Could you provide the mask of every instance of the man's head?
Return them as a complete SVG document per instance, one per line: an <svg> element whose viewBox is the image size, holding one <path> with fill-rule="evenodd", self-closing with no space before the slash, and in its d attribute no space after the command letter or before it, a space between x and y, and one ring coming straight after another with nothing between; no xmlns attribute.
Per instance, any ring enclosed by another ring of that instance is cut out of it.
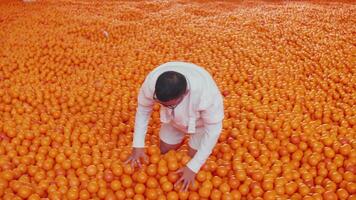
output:
<svg viewBox="0 0 356 200"><path fill-rule="evenodd" d="M186 93L187 85L187 81L185 77L181 74L177 72L172 71L168 71L161 74L156 81L154 98L158 101L163 105L169 107L174 107L180 103Z"/></svg>

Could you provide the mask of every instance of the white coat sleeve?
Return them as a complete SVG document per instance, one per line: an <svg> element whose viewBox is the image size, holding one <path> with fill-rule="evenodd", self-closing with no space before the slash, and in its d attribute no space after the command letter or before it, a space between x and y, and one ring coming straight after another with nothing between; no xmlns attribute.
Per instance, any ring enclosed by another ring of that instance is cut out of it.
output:
<svg viewBox="0 0 356 200"><path fill-rule="evenodd" d="M133 138L133 142L132 146L135 147L141 148L145 146L145 138L149 121L152 111L154 103L153 96L153 92L150 91L146 80L140 89L138 97L138 104L135 117L135 121Z"/></svg>
<svg viewBox="0 0 356 200"><path fill-rule="evenodd" d="M213 149L217 142L221 132L222 128L222 120L221 122L213 124L206 124L204 125L205 131L203 134L199 149L197 151L193 158L187 163L187 167L189 168L197 174L201 167L205 162L212 152Z"/></svg>

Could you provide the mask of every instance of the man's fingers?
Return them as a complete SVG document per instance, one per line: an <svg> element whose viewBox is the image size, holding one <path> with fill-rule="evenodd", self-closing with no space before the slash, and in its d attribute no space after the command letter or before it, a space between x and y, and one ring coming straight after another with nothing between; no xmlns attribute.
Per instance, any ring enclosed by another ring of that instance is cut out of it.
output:
<svg viewBox="0 0 356 200"><path fill-rule="evenodd" d="M186 192L189 186L189 182L185 180L184 183L183 192Z"/></svg>
<svg viewBox="0 0 356 200"><path fill-rule="evenodd" d="M133 168L135 168L135 164L137 164L137 160L136 159L132 159L131 166Z"/></svg>
<svg viewBox="0 0 356 200"><path fill-rule="evenodd" d="M175 172L173 173L177 174L182 173L183 169L184 168L181 168L179 169Z"/></svg>
<svg viewBox="0 0 356 200"><path fill-rule="evenodd" d="M184 179L182 183L181 191L184 191L185 189L186 181Z"/></svg>
<svg viewBox="0 0 356 200"><path fill-rule="evenodd" d="M132 157L130 157L123 163L125 164L129 163L132 159Z"/></svg>
<svg viewBox="0 0 356 200"><path fill-rule="evenodd" d="M132 161L132 159L134 158L130 157L123 163L126 164L127 164Z"/></svg>
<svg viewBox="0 0 356 200"><path fill-rule="evenodd" d="M184 192L188 191L189 187L192 183L192 181L191 180L187 180L185 184L185 188L184 186L183 191Z"/></svg>
<svg viewBox="0 0 356 200"><path fill-rule="evenodd" d="M145 163L149 163L149 159L147 155L144 155L143 158Z"/></svg>
<svg viewBox="0 0 356 200"><path fill-rule="evenodd" d="M183 180L183 177L182 177L178 179L174 185L174 187L178 186L180 182L184 181Z"/></svg>
<svg viewBox="0 0 356 200"><path fill-rule="evenodd" d="M140 169L142 167L141 163L138 159L136 162L136 163Z"/></svg>
<svg viewBox="0 0 356 200"><path fill-rule="evenodd" d="M193 179L190 184L190 185L195 186L195 183Z"/></svg>
<svg viewBox="0 0 356 200"><path fill-rule="evenodd" d="M195 179L191 180L188 182L187 191L191 185L195 183L194 182L193 180Z"/></svg>

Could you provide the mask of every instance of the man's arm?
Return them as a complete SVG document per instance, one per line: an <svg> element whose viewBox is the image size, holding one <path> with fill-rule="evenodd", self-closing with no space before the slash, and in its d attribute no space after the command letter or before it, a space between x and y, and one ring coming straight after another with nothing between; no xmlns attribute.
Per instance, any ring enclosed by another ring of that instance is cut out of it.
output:
<svg viewBox="0 0 356 200"><path fill-rule="evenodd" d="M133 139L133 147L136 148L143 148L145 145L145 138L147 131L148 124L153 107L154 103L153 96L153 92L151 92L149 88L148 81L149 77L147 77L141 87L138 96L138 104L135 117L135 123Z"/></svg>
<svg viewBox="0 0 356 200"><path fill-rule="evenodd" d="M133 142L132 146L135 148L143 148L145 145L145 137L147 132L147 128L150 116L152 111L152 107L150 106L143 106L139 104L137 108L135 119L135 125L134 129Z"/></svg>
<svg viewBox="0 0 356 200"><path fill-rule="evenodd" d="M129 162L133 168L136 165L141 168L141 160L148 160L147 154L146 156L144 149L145 145L145 137L147 132L147 128L152 109L154 102L153 97L151 97L151 93L153 93L149 89L147 82L147 77L140 89L138 97L138 104L136 112L135 120L135 124L133 137L132 150L131 156L125 161L126 165Z"/></svg>
<svg viewBox="0 0 356 200"><path fill-rule="evenodd" d="M218 122L220 123L212 124L206 124L205 127L205 133L204 133L201 141L200 146L193 158L187 163L187 167L191 169L193 172L197 173L210 155L217 142L221 132L222 128L222 122Z"/></svg>
<svg viewBox="0 0 356 200"><path fill-rule="evenodd" d="M210 155L217 142L219 137L222 130L222 121L224 117L224 112L223 99L219 92L216 97L213 103L200 113L204 123L205 134L204 132L200 145L200 146L195 155L187 165L191 170L197 173L201 167L205 162Z"/></svg>

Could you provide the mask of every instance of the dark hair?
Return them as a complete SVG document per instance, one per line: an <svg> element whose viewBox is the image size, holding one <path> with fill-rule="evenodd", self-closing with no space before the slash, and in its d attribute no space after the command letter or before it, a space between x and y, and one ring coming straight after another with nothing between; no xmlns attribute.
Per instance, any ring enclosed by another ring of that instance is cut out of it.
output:
<svg viewBox="0 0 356 200"><path fill-rule="evenodd" d="M177 72L172 71L168 71L163 73L158 77L158 78L156 82L155 89L155 94L157 99L162 102L166 102L175 99L179 97L183 94L185 93L187 86L187 82L185 76Z"/></svg>

